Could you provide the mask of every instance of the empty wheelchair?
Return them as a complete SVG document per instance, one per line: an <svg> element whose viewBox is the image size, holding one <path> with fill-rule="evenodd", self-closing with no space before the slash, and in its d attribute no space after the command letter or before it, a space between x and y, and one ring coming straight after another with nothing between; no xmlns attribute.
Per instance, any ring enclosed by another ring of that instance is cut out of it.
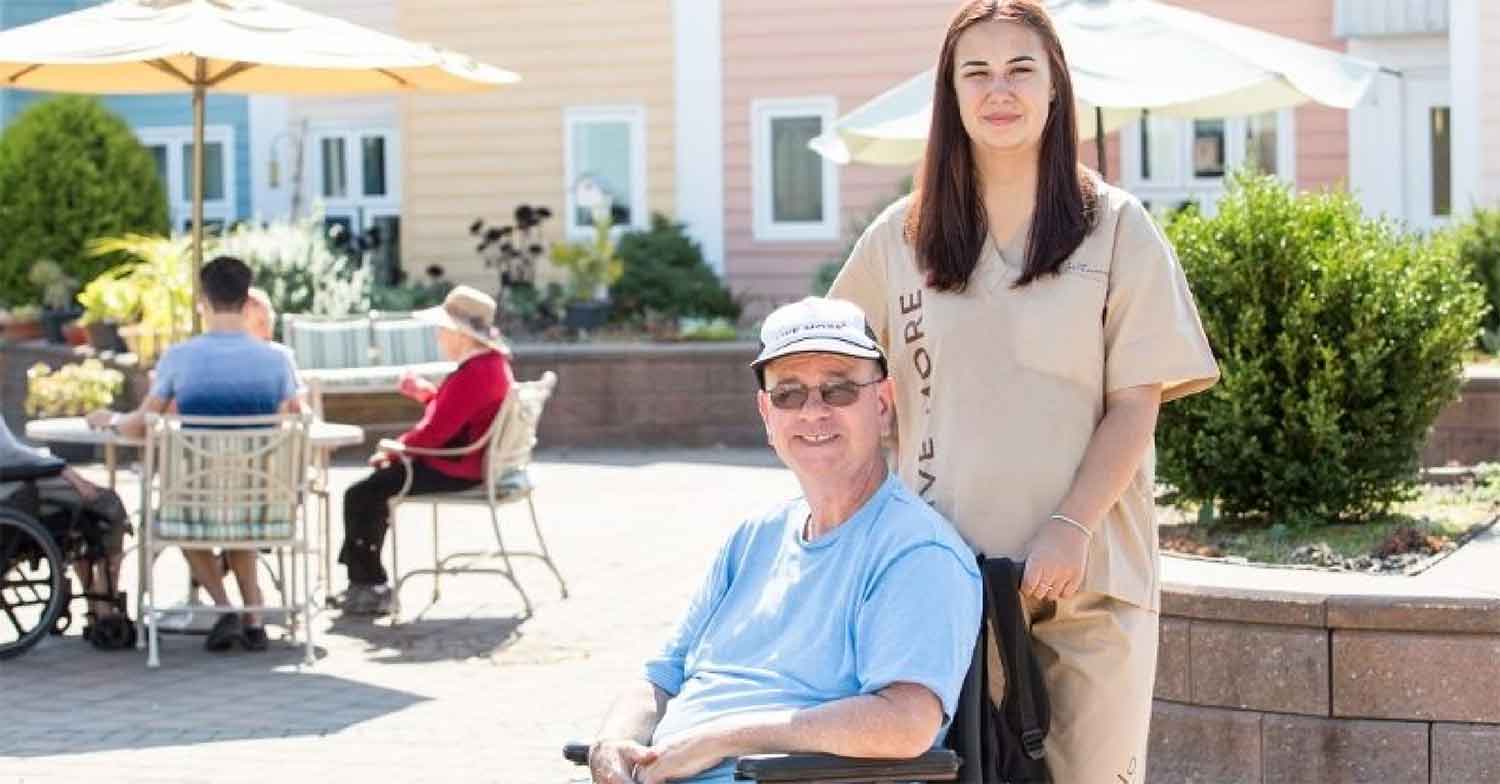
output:
<svg viewBox="0 0 1500 784"><path fill-rule="evenodd" d="M47 483L60 475L65 465L60 460L41 459L17 465L0 466L0 660L21 655L48 634L63 634L72 624L71 602L76 599L87 601L85 638L100 649L125 649L135 644L137 630L127 614L125 592L117 591L108 566L112 524L87 505L47 491ZM102 565L102 586L76 593L67 572L68 565L80 560ZM114 612L95 618L95 603L108 605Z"/></svg>

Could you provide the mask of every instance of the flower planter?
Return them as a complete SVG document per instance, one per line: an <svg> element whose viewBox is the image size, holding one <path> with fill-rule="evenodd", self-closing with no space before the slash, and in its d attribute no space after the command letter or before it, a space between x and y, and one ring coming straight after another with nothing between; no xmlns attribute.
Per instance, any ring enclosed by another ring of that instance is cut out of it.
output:
<svg viewBox="0 0 1500 784"><path fill-rule="evenodd" d="M8 321L3 324L3 336L5 340L12 342L21 342L39 339L43 334L43 328L41 322L37 320L29 320L25 321Z"/></svg>
<svg viewBox="0 0 1500 784"><path fill-rule="evenodd" d="M89 338L87 327L76 320L73 320L63 325L62 332L65 342L72 347L77 347L87 345Z"/></svg>
<svg viewBox="0 0 1500 784"><path fill-rule="evenodd" d="M75 309L57 310L47 309L42 312L41 321L42 332L49 343L60 344L68 343L62 331L64 326L81 316L81 310Z"/></svg>
<svg viewBox="0 0 1500 784"><path fill-rule="evenodd" d="M98 322L92 322L85 325L88 343L98 351L122 352L126 350L125 344L119 333L119 323L107 320Z"/></svg>
<svg viewBox="0 0 1500 784"><path fill-rule="evenodd" d="M605 325L608 319L611 307L609 301L568 302L563 326L577 330L586 330L597 329Z"/></svg>

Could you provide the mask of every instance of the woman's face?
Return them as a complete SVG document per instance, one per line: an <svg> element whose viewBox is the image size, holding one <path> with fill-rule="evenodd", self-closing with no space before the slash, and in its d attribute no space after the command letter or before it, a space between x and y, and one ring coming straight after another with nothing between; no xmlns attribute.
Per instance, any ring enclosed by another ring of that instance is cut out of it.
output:
<svg viewBox="0 0 1500 784"><path fill-rule="evenodd" d="M1029 28L1013 22L990 21L976 24L961 33L955 48L954 72L951 76L963 125L971 141L977 146L1000 152L1019 152L1038 149L1049 114L1053 90L1049 60L1041 38Z"/></svg>
<svg viewBox="0 0 1500 784"><path fill-rule="evenodd" d="M444 327L437 330L438 343L443 356L450 361L455 361L462 357L469 349L473 341L464 333Z"/></svg>

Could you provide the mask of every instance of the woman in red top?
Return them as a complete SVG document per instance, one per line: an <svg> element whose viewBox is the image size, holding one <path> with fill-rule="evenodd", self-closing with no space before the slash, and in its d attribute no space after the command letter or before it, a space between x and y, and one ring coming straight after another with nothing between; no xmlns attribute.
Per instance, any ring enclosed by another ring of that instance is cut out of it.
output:
<svg viewBox="0 0 1500 784"><path fill-rule="evenodd" d="M495 307L494 299L468 286L459 286L449 293L442 306L418 312L413 316L438 326L438 341L444 355L459 366L439 387L408 372L402 376L399 391L426 406L422 419L399 439L408 446L428 448L451 448L469 446L487 433L513 381L506 353L493 334ZM350 586L341 605L346 614L381 615L390 613L394 599L380 556L389 522L388 502L407 482L407 463L379 451L370 460L374 472L345 491L344 504L345 538L338 560L347 567ZM455 458L412 457L409 495L466 490L483 481L485 449L479 449Z"/></svg>

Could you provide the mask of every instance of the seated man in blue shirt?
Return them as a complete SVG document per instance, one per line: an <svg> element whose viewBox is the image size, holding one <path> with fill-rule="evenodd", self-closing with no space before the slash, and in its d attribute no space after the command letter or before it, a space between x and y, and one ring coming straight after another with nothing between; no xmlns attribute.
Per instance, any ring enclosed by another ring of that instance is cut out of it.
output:
<svg viewBox="0 0 1500 784"><path fill-rule="evenodd" d="M204 333L168 349L158 362L150 391L137 410L125 415L104 411L91 412L87 421L96 428L114 427L127 436L140 437L145 433L147 414L165 412L174 402L179 413L189 416L254 416L290 412L296 409L297 380L288 353L251 335L246 329L245 307L253 274L248 266L237 258L222 255L205 264L200 272L201 308ZM230 613L219 618L204 643L207 650L228 651L237 642L249 650L265 650L267 639L258 615ZM231 607L214 554L203 549L184 551L194 577L208 592L217 607ZM235 573L243 601L250 606L264 604L257 577L255 550L234 550L227 554L231 570Z"/></svg>
<svg viewBox="0 0 1500 784"><path fill-rule="evenodd" d="M752 365L762 386L756 398L771 444L801 484L804 496L746 520L728 540L665 646L613 706L589 755L593 781L609 784L674 781L730 782L735 758L760 752L819 752L866 758L915 757L940 742L957 700L979 629L982 582L972 553L946 520L904 487L887 468L880 440L892 424L893 392L883 356L859 309L849 302L811 298L774 311L761 329L762 351Z"/></svg>

